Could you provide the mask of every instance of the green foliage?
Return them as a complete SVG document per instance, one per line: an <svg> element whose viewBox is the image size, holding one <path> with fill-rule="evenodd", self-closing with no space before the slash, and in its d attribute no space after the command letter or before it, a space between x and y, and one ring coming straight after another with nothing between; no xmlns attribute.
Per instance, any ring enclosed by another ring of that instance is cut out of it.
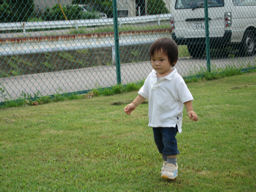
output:
<svg viewBox="0 0 256 192"><path fill-rule="evenodd" d="M61 11L60 7L56 4L55 6L51 8L47 8L43 15L43 20L63 20L65 19L64 16Z"/></svg>
<svg viewBox="0 0 256 192"><path fill-rule="evenodd" d="M67 6L63 6L63 10L68 20L86 19L94 19L99 17L93 12L84 12L81 7L80 7L76 5L65 5ZM55 6L51 8L47 8L43 15L43 19L46 20L65 20L65 18L58 4L55 5Z"/></svg>
<svg viewBox="0 0 256 192"><path fill-rule="evenodd" d="M113 11L112 4L112 0L73 0L72 3L73 4L81 4L90 5L88 6L92 7L96 10L100 12L106 13L108 17L113 17Z"/></svg>
<svg viewBox="0 0 256 192"><path fill-rule="evenodd" d="M58 94L58 93L54 95L53 94L53 98L52 96L54 102L63 101L65 100L65 95L61 94Z"/></svg>
<svg viewBox="0 0 256 192"><path fill-rule="evenodd" d="M3 22L10 22L12 19L11 10L10 5L5 1L7 0L4 0L4 1L0 3L0 21Z"/></svg>
<svg viewBox="0 0 256 192"><path fill-rule="evenodd" d="M51 97L49 96L41 96L43 97L39 97L37 100L39 104L46 104L51 102Z"/></svg>
<svg viewBox="0 0 256 192"><path fill-rule="evenodd" d="M76 93L69 93L61 94L57 93L53 95L49 96L41 96L41 94L38 90L38 92L34 94L30 94L23 92L22 93L19 99L15 100L7 101L0 103L0 108L18 107L27 105L32 106L45 104L53 102L56 102L68 100L81 99L83 98L83 95ZM5 89L0 87L0 96L3 98L7 97L5 96L7 95Z"/></svg>
<svg viewBox="0 0 256 192"><path fill-rule="evenodd" d="M0 2L0 21L3 22L14 22L27 21L34 12L34 1L32 0L3 0L1 1Z"/></svg>
<svg viewBox="0 0 256 192"><path fill-rule="evenodd" d="M24 106L25 104L30 105L34 105L45 104L51 102L55 102L67 100L80 99L84 97L79 93L65 94L60 94L58 93L52 96L41 96L40 91L32 95L23 92L20 99L13 101L7 101L2 103L1 107L11 107ZM210 72L203 72L197 75L185 77L184 79L186 83L197 82L201 80L213 80L222 78L230 76L239 75L245 72L249 73L250 72L255 72L256 68L249 68L245 70L228 67L227 68ZM88 98L99 96L109 96L118 94L125 93L138 90L143 84L145 82L141 81L137 83L131 83L124 85L120 84L107 88L94 89L88 92L87 97ZM0 83L0 96L5 99L8 95L8 94L3 86L2 88Z"/></svg>
<svg viewBox="0 0 256 192"><path fill-rule="evenodd" d="M57 93L51 96L41 96L41 95L40 91L34 94L30 94L23 92L21 95L20 99L13 101L7 101L2 103L1 107L3 108L10 107L14 107L28 105L35 105L46 104L46 103L62 101L67 100L80 99L84 96L78 93L74 93L70 94L70 93L61 94ZM90 98L98 96L109 96L118 94L132 91L137 90L143 85L143 82L139 82L137 83L130 83L126 85L120 85L122 84L117 85L107 88L94 89L88 92L86 95L87 98ZM7 97L6 96L6 92L4 88L1 88L1 83L0 85L0 96L3 98Z"/></svg>
<svg viewBox="0 0 256 192"><path fill-rule="evenodd" d="M128 92L138 90L138 88L142 86L143 82L137 84L135 83L130 83L125 86L125 90Z"/></svg>
<svg viewBox="0 0 256 192"><path fill-rule="evenodd" d="M147 8L147 12L149 15L160 14L169 13L168 9L167 9L165 4L163 0L148 0Z"/></svg>
<svg viewBox="0 0 256 192"><path fill-rule="evenodd" d="M23 99L20 99L12 101L7 101L3 103L0 103L0 108L5 108L18 107L23 106L27 104L25 100Z"/></svg>
<svg viewBox="0 0 256 192"><path fill-rule="evenodd" d="M4 100L8 100L7 99L9 95L9 93L7 92L5 87L0 83L0 97L4 99Z"/></svg>
<svg viewBox="0 0 256 192"><path fill-rule="evenodd" d="M192 82L196 82L200 80L213 80L222 78L230 76L239 75L243 73L244 71L244 70L240 68L226 67L227 68L216 70L212 70L211 72L205 71L207 72L202 72L198 74L193 76L189 76L184 78L187 83ZM248 72L255 72L256 70L256 68L249 68L245 71Z"/></svg>
<svg viewBox="0 0 256 192"><path fill-rule="evenodd" d="M88 93L95 96L99 96L100 94L100 93L99 89L94 89Z"/></svg>
<svg viewBox="0 0 256 192"><path fill-rule="evenodd" d="M35 17L32 17L28 19L28 22L39 22L44 20L40 17L39 18Z"/></svg>
<svg viewBox="0 0 256 192"><path fill-rule="evenodd" d="M123 92L124 92L124 86L120 84L118 85L116 85L112 87L113 94L119 94Z"/></svg>
<svg viewBox="0 0 256 192"><path fill-rule="evenodd" d="M97 90L93 90L93 93L95 93L95 96L102 95L107 96L123 93L132 91L137 90L143 85L143 84L142 80L141 82L135 83L130 83L126 85L121 85L121 84L113 86L109 88L101 88Z"/></svg>

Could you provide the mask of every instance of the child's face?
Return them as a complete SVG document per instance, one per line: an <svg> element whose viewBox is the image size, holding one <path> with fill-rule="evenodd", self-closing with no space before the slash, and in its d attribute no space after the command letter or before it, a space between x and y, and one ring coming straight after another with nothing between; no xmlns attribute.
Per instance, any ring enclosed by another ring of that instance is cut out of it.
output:
<svg viewBox="0 0 256 192"><path fill-rule="evenodd" d="M151 62L153 69L155 69L157 73L158 78L159 77L162 77L167 75L172 71L172 67L170 62L169 61L168 57L164 52L160 50L161 51L156 51L152 57L151 58Z"/></svg>

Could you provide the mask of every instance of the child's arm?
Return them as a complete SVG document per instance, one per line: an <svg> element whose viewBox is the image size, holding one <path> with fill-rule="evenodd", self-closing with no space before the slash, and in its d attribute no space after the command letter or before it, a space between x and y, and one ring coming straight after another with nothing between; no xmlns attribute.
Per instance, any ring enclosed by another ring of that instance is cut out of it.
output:
<svg viewBox="0 0 256 192"><path fill-rule="evenodd" d="M185 107L186 107L187 113L190 119L194 121L197 121L198 119L198 118L197 114L193 111L192 102L193 101L188 101L184 103Z"/></svg>
<svg viewBox="0 0 256 192"><path fill-rule="evenodd" d="M146 99L140 95L138 95L133 101L124 108L124 112L129 115L130 115L133 110Z"/></svg>

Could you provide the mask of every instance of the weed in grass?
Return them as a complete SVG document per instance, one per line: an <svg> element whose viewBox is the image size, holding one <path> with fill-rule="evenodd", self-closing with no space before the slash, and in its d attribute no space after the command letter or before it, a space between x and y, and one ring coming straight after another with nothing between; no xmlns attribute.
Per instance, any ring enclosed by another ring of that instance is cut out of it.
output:
<svg viewBox="0 0 256 192"><path fill-rule="evenodd" d="M110 88L106 88L106 90L105 88L103 92L102 90L102 95L107 96L113 95L114 94L112 90Z"/></svg>
<svg viewBox="0 0 256 192"><path fill-rule="evenodd" d="M239 75L245 72L255 72L256 70L256 68L254 67L249 68L245 69L239 68L227 67L223 69L212 69L211 72L205 71L202 68L202 72L200 72L196 75L185 77L184 78L184 79L187 83L192 82L196 82L200 80L213 80L230 76Z"/></svg>
<svg viewBox="0 0 256 192"><path fill-rule="evenodd" d="M87 33L86 29L78 28L80 29L71 30L70 33L71 34L83 34Z"/></svg>
<svg viewBox="0 0 256 192"><path fill-rule="evenodd" d="M136 27L135 27L131 25L124 25L126 24L119 26L119 32L134 31L139 31L143 30L143 31L159 29L168 29L170 28L168 24L154 25L150 25L146 26L144 25L140 26L136 25ZM70 34L82 34L93 33L114 32L114 31L113 27L100 27L92 29L93 28L86 28L80 27L82 28L72 30L71 29Z"/></svg>
<svg viewBox="0 0 256 192"><path fill-rule="evenodd" d="M7 99L10 95L4 86L0 83L0 97L5 101L7 101Z"/></svg>
<svg viewBox="0 0 256 192"><path fill-rule="evenodd" d="M88 93L91 93L95 96L99 96L100 94L100 93L99 89L94 89Z"/></svg>
<svg viewBox="0 0 256 192"><path fill-rule="evenodd" d="M12 56L12 60L16 62L14 63L17 63L19 65L23 65L27 67L32 67L33 66L32 63L27 61L20 57L16 56Z"/></svg>
<svg viewBox="0 0 256 192"><path fill-rule="evenodd" d="M80 94L76 94L74 93L72 94L68 94L67 99L70 100L78 99L82 99L84 97Z"/></svg>
<svg viewBox="0 0 256 192"><path fill-rule="evenodd" d="M46 104L51 102L51 97L49 96L42 96L37 99L37 100L39 104Z"/></svg>
<svg viewBox="0 0 256 192"><path fill-rule="evenodd" d="M184 78L184 79L186 83L197 82L199 81L199 78L196 76L192 76L188 77Z"/></svg>
<svg viewBox="0 0 256 192"><path fill-rule="evenodd" d="M17 107L23 106L27 103L23 100L18 100L20 99L13 101L6 101L2 103L1 102L0 108L4 108Z"/></svg>
<svg viewBox="0 0 256 192"><path fill-rule="evenodd" d="M112 87L113 94L119 94L123 92L124 88L124 86L120 84L116 85Z"/></svg>
<svg viewBox="0 0 256 192"><path fill-rule="evenodd" d="M72 63L76 63L76 58L75 60L74 56L67 52L61 52L57 55L61 56L59 57L62 58Z"/></svg>
<svg viewBox="0 0 256 192"><path fill-rule="evenodd" d="M204 74L204 78L207 80L213 80L218 78L217 73L213 72L205 72Z"/></svg>
<svg viewBox="0 0 256 192"><path fill-rule="evenodd" d="M53 95L53 101L57 102L58 101L64 101L65 100L65 96L61 94L57 94L59 93Z"/></svg>
<svg viewBox="0 0 256 192"><path fill-rule="evenodd" d="M52 64L47 61L43 62L42 61L42 65L44 66L44 68L48 69L52 69L54 67L51 65Z"/></svg>
<svg viewBox="0 0 256 192"><path fill-rule="evenodd" d="M130 83L126 85L124 89L126 90L126 92L134 91L139 89L139 88L143 85L134 83Z"/></svg>
<svg viewBox="0 0 256 192"><path fill-rule="evenodd" d="M77 51L79 54L88 55L89 53L88 49L84 49L82 50L77 50Z"/></svg>

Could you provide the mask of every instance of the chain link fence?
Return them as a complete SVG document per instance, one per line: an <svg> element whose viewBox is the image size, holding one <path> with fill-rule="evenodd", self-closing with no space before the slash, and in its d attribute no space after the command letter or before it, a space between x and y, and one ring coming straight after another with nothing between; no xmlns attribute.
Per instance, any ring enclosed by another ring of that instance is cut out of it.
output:
<svg viewBox="0 0 256 192"><path fill-rule="evenodd" d="M250 25L245 26L240 35L241 39L234 32L239 29L232 28L235 17L243 17L241 10L245 8L256 9L255 0L233 0L216 2L212 0L197 0L192 1L182 0L169 1L161 0L51 0L0 0L0 102L27 97L38 97L48 95L77 92L82 93L92 89L111 87L118 83L127 84L144 80L151 70L148 52L150 44L157 39L163 37L173 38L179 46L179 61L176 67L183 76L189 76L210 70L217 70L221 68L231 67L242 68L255 67L256 63L255 56L255 37L256 13L251 13ZM207 35L205 28L209 24L209 45L205 44ZM233 33L236 37L234 45L229 46ZM210 17L205 20L204 16L207 10ZM204 9L204 2L208 3L208 9ZM224 32L231 31L231 38ZM220 21L215 22L215 14ZM117 28L113 27L117 20ZM117 41L119 46L115 49ZM230 9L233 4L234 10ZM218 35L223 37L218 39Z"/></svg>

